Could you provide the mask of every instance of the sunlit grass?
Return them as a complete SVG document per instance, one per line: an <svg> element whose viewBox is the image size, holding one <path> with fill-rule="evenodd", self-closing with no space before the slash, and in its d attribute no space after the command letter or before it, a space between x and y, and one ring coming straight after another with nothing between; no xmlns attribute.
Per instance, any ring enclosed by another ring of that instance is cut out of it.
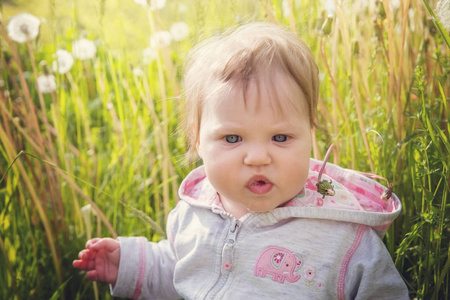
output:
<svg viewBox="0 0 450 300"><path fill-rule="evenodd" d="M78 5L49 0L47 20L40 28L47 33L40 40L22 44L11 42L3 26L8 22L4 14L0 28L0 44L3 50L0 55L0 178L0 230L0 298L46 299L52 296L69 298L110 298L107 286L99 284L97 289L72 267L71 263L88 238L94 236L143 235L154 241L161 239L167 215L176 202L178 184L191 168L184 161L185 141L177 130L183 110L182 77L184 57L193 44L228 27L252 20L265 20L281 24L294 31L309 44L317 59L321 75L319 110L320 127L315 134L313 156L322 159L330 142L335 145L331 160L345 167L380 174L394 184L394 191L402 201L403 213L390 228L384 241L413 296L422 299L448 299L450 284L449 179L450 133L448 99L450 93L448 36L440 25L430 20L430 13L421 0L401 1L400 7L393 7L386 1L363 6L357 1L337 6L331 18L318 1L192 1L192 6L178 7L185 1L169 1L162 11L147 10L128 0L123 11L114 15L115 2L91 1L89 13ZM43 94L36 89L36 77L45 72L52 72L53 53L60 48L70 51L72 42L83 36L96 41L97 49L95 58L76 62L67 74L55 73L57 89L53 93ZM190 38L172 44L146 63L142 59L142 50L148 46L150 35L159 30L168 30L174 21L185 21L190 27ZM133 35L128 23L132 23L134 16L141 30Z"/></svg>

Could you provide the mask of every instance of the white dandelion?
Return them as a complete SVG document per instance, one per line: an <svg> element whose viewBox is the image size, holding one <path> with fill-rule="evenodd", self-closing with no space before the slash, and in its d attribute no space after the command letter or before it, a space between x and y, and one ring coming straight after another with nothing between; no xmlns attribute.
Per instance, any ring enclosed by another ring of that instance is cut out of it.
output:
<svg viewBox="0 0 450 300"><path fill-rule="evenodd" d="M146 47L142 52L143 58L143 62L144 64L148 64L151 61L153 61L157 59L158 57L158 50L154 48L150 47Z"/></svg>
<svg viewBox="0 0 450 300"><path fill-rule="evenodd" d="M401 4L400 1L401 0L391 0L390 4L393 9L393 10L397 10L399 9Z"/></svg>
<svg viewBox="0 0 450 300"><path fill-rule="evenodd" d="M328 15L333 15L334 17L336 9L335 5L334 0L326 0L322 2L323 6L326 11Z"/></svg>
<svg viewBox="0 0 450 300"><path fill-rule="evenodd" d="M85 216L89 216L91 214L92 208L91 204L88 204L84 206L80 209L83 216L83 217Z"/></svg>
<svg viewBox="0 0 450 300"><path fill-rule="evenodd" d="M93 41L86 39L81 39L79 40L74 42L72 46L72 52L74 57L78 59L83 60L94 58L96 53L97 49Z"/></svg>
<svg viewBox="0 0 450 300"><path fill-rule="evenodd" d="M289 5L288 0L283 0L282 3L282 9L283 15L285 18L289 17L290 13L291 10Z"/></svg>
<svg viewBox="0 0 450 300"><path fill-rule="evenodd" d="M187 10L187 6L181 3L178 5L178 12L183 14L187 12L188 8Z"/></svg>
<svg viewBox="0 0 450 300"><path fill-rule="evenodd" d="M450 0L439 0L436 7L436 14L442 25L446 30L450 31Z"/></svg>
<svg viewBox="0 0 450 300"><path fill-rule="evenodd" d="M150 40L150 46L153 48L159 49L162 48L167 47L171 44L172 38L171 34L167 31L159 31L154 33Z"/></svg>
<svg viewBox="0 0 450 300"><path fill-rule="evenodd" d="M410 8L408 11L409 20L414 20L415 12L413 8ZM409 22L411 31L414 32L415 30L415 22L413 21L411 21Z"/></svg>
<svg viewBox="0 0 450 300"><path fill-rule="evenodd" d="M82 217L84 221L86 228L86 232L88 239L91 237L91 215L93 212L91 205L92 204L87 204L80 209Z"/></svg>
<svg viewBox="0 0 450 300"><path fill-rule="evenodd" d="M150 9L153 10L159 10L165 7L166 1L167 0L150 0Z"/></svg>
<svg viewBox="0 0 450 300"><path fill-rule="evenodd" d="M142 77L144 74L144 70L143 72L142 68L138 67L134 67L136 68L133 68L132 72L134 76L138 77Z"/></svg>
<svg viewBox="0 0 450 300"><path fill-rule="evenodd" d="M158 58L158 53L157 49L151 47L147 47L142 51L143 57L150 60L154 60Z"/></svg>
<svg viewBox="0 0 450 300"><path fill-rule="evenodd" d="M32 40L36 38L39 32L40 20L32 14L26 13L21 13L11 18L7 26L8 34L11 38L13 40L17 42L22 43Z"/></svg>
<svg viewBox="0 0 450 300"><path fill-rule="evenodd" d="M134 0L135 3L142 6L146 7L147 5L147 1L145 0Z"/></svg>
<svg viewBox="0 0 450 300"><path fill-rule="evenodd" d="M56 59L53 64L53 68L56 72L56 69L60 74L64 74L68 72L71 68L74 62L74 58L73 57L68 51L59 49L55 52Z"/></svg>
<svg viewBox="0 0 450 300"><path fill-rule="evenodd" d="M151 11L159 10L165 7L166 1L167 0L149 0L151 1L145 0L134 0L135 3L144 7L149 7Z"/></svg>
<svg viewBox="0 0 450 300"><path fill-rule="evenodd" d="M177 22L172 25L170 29L171 37L172 35L173 40L178 41L180 41L187 38L189 34L189 27L186 23L182 22Z"/></svg>
<svg viewBox="0 0 450 300"><path fill-rule="evenodd" d="M37 78L37 84L38 88L41 93L50 93L56 90L56 84L55 77L52 75L42 75Z"/></svg>

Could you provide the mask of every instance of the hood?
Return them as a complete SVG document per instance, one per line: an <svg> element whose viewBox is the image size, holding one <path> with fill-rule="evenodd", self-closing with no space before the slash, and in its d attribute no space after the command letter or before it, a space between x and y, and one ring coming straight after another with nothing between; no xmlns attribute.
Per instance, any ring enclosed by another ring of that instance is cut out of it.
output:
<svg viewBox="0 0 450 300"><path fill-rule="evenodd" d="M382 237L392 222L401 213L401 202L394 193L388 200L383 200L382 195L388 189L380 183L352 170L342 168L331 163L327 163L321 179L331 181L335 192L333 196L324 196L318 193L316 185L320 169L323 162L311 158L308 179L303 189L293 198L280 207L266 213L256 213L267 216L268 223L275 223L281 220L295 217L300 218L309 218L351 222L370 226ZM212 209L223 209L219 197L206 176L203 165L190 173L181 184L179 192L181 199L194 206Z"/></svg>

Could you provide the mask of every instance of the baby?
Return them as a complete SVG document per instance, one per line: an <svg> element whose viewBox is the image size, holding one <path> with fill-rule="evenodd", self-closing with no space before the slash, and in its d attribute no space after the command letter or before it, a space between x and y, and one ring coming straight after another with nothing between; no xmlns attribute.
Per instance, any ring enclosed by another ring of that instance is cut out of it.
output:
<svg viewBox="0 0 450 300"><path fill-rule="evenodd" d="M186 112L185 126L192 156L196 151L204 165L192 171L182 182L179 192L181 200L170 214L167 223L167 239L155 244L142 237L120 237L116 240L106 238L89 240L73 264L75 268L86 270L87 279L109 283L113 296L148 299L408 299L408 291L381 239L389 226L401 211L401 203L394 194L388 199L383 195L386 190L382 185L355 172L329 164L318 174L324 163L310 158L311 146L311 132L317 122L318 70L309 48L294 34L274 25L266 23L251 23L222 36L210 39L197 46L189 55L185 80ZM330 183L333 192L320 194L316 185L321 177Z"/></svg>

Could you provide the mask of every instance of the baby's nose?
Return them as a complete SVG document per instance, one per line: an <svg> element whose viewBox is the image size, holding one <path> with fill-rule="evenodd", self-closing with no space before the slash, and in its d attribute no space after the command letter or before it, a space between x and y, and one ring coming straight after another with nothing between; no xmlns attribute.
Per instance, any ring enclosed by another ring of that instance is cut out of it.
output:
<svg viewBox="0 0 450 300"><path fill-rule="evenodd" d="M259 145L260 146L255 146L249 147L247 151L246 152L244 159L244 164L251 166L255 166L266 165L271 163L271 157L269 152L267 148L263 146Z"/></svg>

